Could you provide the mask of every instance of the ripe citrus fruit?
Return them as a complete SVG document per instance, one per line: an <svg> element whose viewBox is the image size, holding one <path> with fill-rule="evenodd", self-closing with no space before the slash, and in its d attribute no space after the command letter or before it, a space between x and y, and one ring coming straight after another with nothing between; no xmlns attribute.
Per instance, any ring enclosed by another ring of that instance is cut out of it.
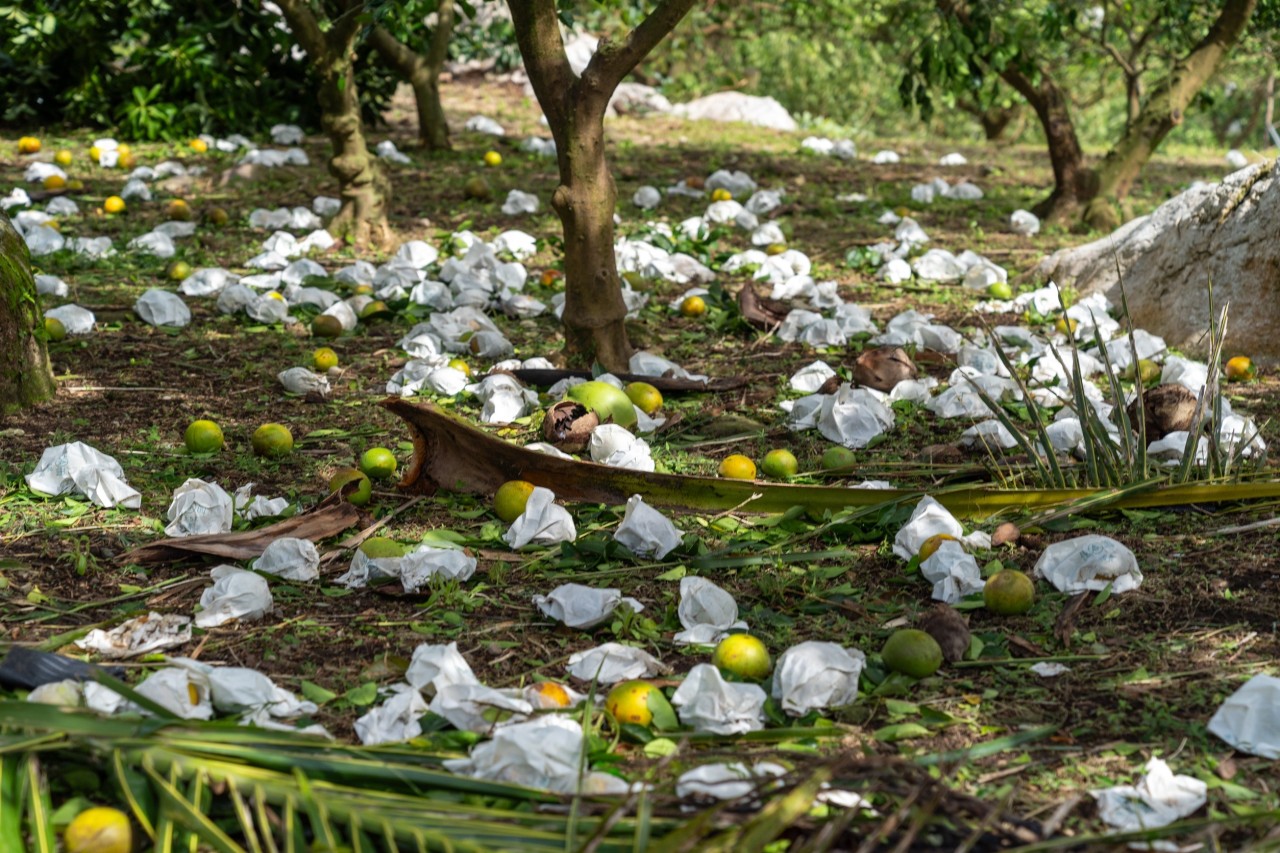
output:
<svg viewBox="0 0 1280 853"><path fill-rule="evenodd" d="M1004 300L1008 300L1013 298L1013 291L1011 285L1007 282L996 281L987 287L987 295L993 299Z"/></svg>
<svg viewBox="0 0 1280 853"><path fill-rule="evenodd" d="M713 191L711 198L713 202L718 202L732 200L733 197L731 192L725 188L718 188Z"/></svg>
<svg viewBox="0 0 1280 853"><path fill-rule="evenodd" d="M1233 382L1253 380L1257 374L1257 369L1248 356L1236 356L1227 361L1224 372L1227 380Z"/></svg>
<svg viewBox="0 0 1280 853"><path fill-rule="evenodd" d="M360 312L359 317L365 320L377 317L379 315L390 311L387 305L384 301L378 300L374 300L365 305Z"/></svg>
<svg viewBox="0 0 1280 853"><path fill-rule="evenodd" d="M756 467L754 462L743 454L732 454L721 461L718 467L719 476L733 479L754 480L756 476Z"/></svg>
<svg viewBox="0 0 1280 853"><path fill-rule="evenodd" d="M346 495L347 501L356 506L362 506L368 503L372 497L372 488L370 480L363 472L354 468L341 468L330 478L329 487L331 492L338 492L345 486L354 481L359 481L356 489Z"/></svg>
<svg viewBox="0 0 1280 853"><path fill-rule="evenodd" d="M545 707L554 707L565 708L571 705L571 696L561 684L550 681L544 681L532 686L532 690L543 702Z"/></svg>
<svg viewBox="0 0 1280 853"><path fill-rule="evenodd" d="M654 694L661 694L657 687L650 683L642 680L634 680L618 684L608 694L605 701L606 710L620 723L629 723L647 727L653 720L653 713L649 706L650 697Z"/></svg>
<svg viewBox="0 0 1280 853"><path fill-rule="evenodd" d="M1059 333L1069 336L1073 336L1077 331L1079 324L1075 318L1061 317L1055 322L1055 328Z"/></svg>
<svg viewBox="0 0 1280 853"><path fill-rule="evenodd" d="M660 409L663 403L663 398L661 392L651 384L643 382L632 382L625 386L624 391L632 403L648 415L652 415Z"/></svg>
<svg viewBox="0 0 1280 853"><path fill-rule="evenodd" d="M622 390L606 382L592 380L573 386L566 393L566 398L581 404L595 413L604 422L611 419L614 423L631 429L636 423L637 419L630 397Z"/></svg>
<svg viewBox="0 0 1280 853"><path fill-rule="evenodd" d="M763 680L772 670L772 662L768 651L763 642L749 634L741 633L727 636L716 645L711 661L718 669L745 679L757 681Z"/></svg>
<svg viewBox="0 0 1280 853"><path fill-rule="evenodd" d="M694 295L685 298L681 303L679 309L681 314L687 317L697 317L705 314L707 309L705 301L701 296Z"/></svg>
<svg viewBox="0 0 1280 853"><path fill-rule="evenodd" d="M49 340L56 342L60 342L66 339L67 333L64 325L57 317L45 317L44 322L45 330Z"/></svg>
<svg viewBox="0 0 1280 853"><path fill-rule="evenodd" d="M856 457L853 451L842 446L834 446L825 451L821 459L821 467L825 470L842 473L851 472L856 462Z"/></svg>
<svg viewBox="0 0 1280 853"><path fill-rule="evenodd" d="M1013 569L1004 569L989 578L984 589L983 598L986 608L996 614L1006 616L1019 615L1030 610L1034 603L1035 591L1033 581L1023 572Z"/></svg>
<svg viewBox="0 0 1280 853"><path fill-rule="evenodd" d="M358 283L352 289L352 295L371 295L374 293L374 289L372 285L367 283Z"/></svg>
<svg viewBox="0 0 1280 853"><path fill-rule="evenodd" d="M376 536L368 539L359 546L359 550L371 559L396 558L403 556L406 548L400 543L388 537Z"/></svg>
<svg viewBox="0 0 1280 853"><path fill-rule="evenodd" d="M766 255L773 256L779 255L787 251L787 247L785 243L771 243L765 248Z"/></svg>
<svg viewBox="0 0 1280 853"><path fill-rule="evenodd" d="M128 156L132 154L131 147L126 144L121 144L117 146L117 151L120 156Z"/></svg>
<svg viewBox="0 0 1280 853"><path fill-rule="evenodd" d="M1146 383L1152 382L1160 378L1162 374L1162 369L1160 365L1148 359L1140 359L1137 364L1138 368L1138 375L1141 382Z"/></svg>
<svg viewBox="0 0 1280 853"><path fill-rule="evenodd" d="M943 660L941 649L936 640L926 632L915 629L900 629L890 636L882 650L882 658L886 666L893 671L917 678L925 678L935 673L941 665Z"/></svg>
<svg viewBox="0 0 1280 853"><path fill-rule="evenodd" d="M315 369L321 371L326 371L339 364L339 359L335 351L328 347L319 347L312 354L312 362Z"/></svg>
<svg viewBox="0 0 1280 853"><path fill-rule="evenodd" d="M540 278L540 282L543 287L549 287L562 277L562 273L557 270L552 269L548 269L543 271Z"/></svg>
<svg viewBox="0 0 1280 853"><path fill-rule="evenodd" d="M192 422L186 429L184 435L184 441L189 452L196 454L204 454L217 452L224 447L224 438L223 433L218 424L210 420L203 419Z"/></svg>
<svg viewBox="0 0 1280 853"><path fill-rule="evenodd" d="M459 358L455 358L450 360L447 366L457 370L467 376L471 376L472 372L469 366L465 360Z"/></svg>
<svg viewBox="0 0 1280 853"><path fill-rule="evenodd" d="M120 151L117 162L117 168L124 170L132 169L136 164L136 159L134 155L127 150L127 146L120 146Z"/></svg>
<svg viewBox="0 0 1280 853"><path fill-rule="evenodd" d="M251 445L256 455L271 457L281 457L291 454L293 447L293 438L289 430L283 425L276 423L268 423L257 428L251 438Z"/></svg>
<svg viewBox="0 0 1280 853"><path fill-rule="evenodd" d="M534 488L534 484L521 480L505 481L496 491L494 499L494 511L503 522L512 523L524 513L528 499Z"/></svg>
<svg viewBox="0 0 1280 853"><path fill-rule="evenodd" d="M930 558L938 549L944 541L958 541L956 537L945 533L940 533L927 538L918 551L919 562L923 562Z"/></svg>
<svg viewBox="0 0 1280 853"><path fill-rule="evenodd" d="M177 281L181 281L191 275L192 271L191 267L186 261L175 261L167 268L167 276L172 280Z"/></svg>
<svg viewBox="0 0 1280 853"><path fill-rule="evenodd" d="M52 174L46 177L43 181L43 187L47 190L54 191L64 189L67 183L66 179L62 175Z"/></svg>
<svg viewBox="0 0 1280 853"><path fill-rule="evenodd" d="M95 145L89 148L89 155L94 165L99 165L101 157L101 149Z"/></svg>
<svg viewBox="0 0 1280 853"><path fill-rule="evenodd" d="M778 448L768 452L762 461L760 468L765 475L773 479L785 480L795 476L798 471L798 462L796 458L789 450Z"/></svg>
<svg viewBox="0 0 1280 853"><path fill-rule="evenodd" d="M166 207L166 212L168 217L173 220L188 221L192 218L192 210L186 201L182 199L172 199Z"/></svg>
<svg viewBox="0 0 1280 853"><path fill-rule="evenodd" d="M311 325L312 334L318 337L327 338L335 338L341 335L344 330L341 322L336 316L321 314L314 318Z"/></svg>
<svg viewBox="0 0 1280 853"><path fill-rule="evenodd" d="M27 136L19 138L18 147L19 152L23 154L30 154L40 152L42 144L38 138Z"/></svg>
<svg viewBox="0 0 1280 853"><path fill-rule="evenodd" d="M124 200L118 196L110 196L104 202L103 208L107 214L115 214L123 212L126 207Z"/></svg>
<svg viewBox="0 0 1280 853"><path fill-rule="evenodd" d="M107 807L93 807L78 814L68 825L64 833L63 840L67 853L129 853L132 849L132 829L128 817L119 810Z"/></svg>
<svg viewBox="0 0 1280 853"><path fill-rule="evenodd" d="M188 143L189 147L194 151L198 153L205 153L208 149L208 145L206 141L199 138L194 138Z"/></svg>
<svg viewBox="0 0 1280 853"><path fill-rule="evenodd" d="M272 290L265 294L266 298L273 299L282 302L286 302L285 296L279 291Z"/></svg>
<svg viewBox="0 0 1280 853"><path fill-rule="evenodd" d="M369 478L379 480L391 478L397 471L397 459L389 449L382 447L374 447L368 449L361 455L360 468Z"/></svg>
<svg viewBox="0 0 1280 853"><path fill-rule="evenodd" d="M496 167L502 164L502 156L497 151L490 150L484 154L483 158L486 166Z"/></svg>
<svg viewBox="0 0 1280 853"><path fill-rule="evenodd" d="M55 153L54 161L57 165L65 167L70 165L73 161L73 153L67 149L61 149Z"/></svg>

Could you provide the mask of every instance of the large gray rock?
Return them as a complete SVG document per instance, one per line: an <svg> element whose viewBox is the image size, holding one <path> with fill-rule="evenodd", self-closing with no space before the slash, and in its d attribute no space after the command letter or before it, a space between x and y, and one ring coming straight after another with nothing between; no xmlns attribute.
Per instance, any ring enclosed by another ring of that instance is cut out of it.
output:
<svg viewBox="0 0 1280 853"><path fill-rule="evenodd" d="M674 114L693 120L707 120L725 122L742 122L784 131L795 131L799 127L784 106L773 98L748 95L737 92L721 92L681 104L676 105L673 110Z"/></svg>
<svg viewBox="0 0 1280 853"><path fill-rule="evenodd" d="M1037 274L1078 289L1083 296L1100 291L1118 306L1122 278L1133 325L1162 336L1170 346L1200 352L1207 349L1208 338L1204 334L1210 324L1208 287L1211 280L1215 305L1230 304L1226 349L1273 362L1280 360L1280 181L1274 161L1242 169L1217 184L1196 186L1170 200L1149 215L1129 222L1102 240L1054 253L1039 264Z"/></svg>

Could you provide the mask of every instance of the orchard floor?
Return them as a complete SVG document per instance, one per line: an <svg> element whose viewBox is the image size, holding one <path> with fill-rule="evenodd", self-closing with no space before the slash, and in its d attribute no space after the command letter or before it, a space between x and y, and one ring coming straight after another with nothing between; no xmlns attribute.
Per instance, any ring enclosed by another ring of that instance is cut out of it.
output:
<svg viewBox="0 0 1280 853"><path fill-rule="evenodd" d="M872 682L856 704L829 714L836 738L722 739L658 761L596 719L620 772L670 795L678 771L711 760L776 759L799 771L826 763L877 807L844 827L835 849L987 849L1018 842L1008 818L1057 831L1057 846L1097 844L1104 829L1087 790L1132 782L1153 755L1208 784L1208 804L1177 838L1223 849L1280 844L1276 762L1234 753L1204 728L1219 703L1252 674L1280 672L1280 541L1273 526L1223 536L1218 530L1272 516L1274 506L1202 505L1074 516L978 558L1030 571L1046 544L1085 532L1111 535L1134 550L1146 579L1136 592L1092 597L1062 633L1054 627L1069 599L1040 582L1035 606L1026 616L999 618L978 607L965 610L984 655L912 685L887 682L876 654L890 633L928 610L930 585L890 552L892 538L912 507L825 529L802 515L676 514L680 528L698 535L664 562L636 564L607 547L620 507L575 506L578 546L510 552L486 500L447 492L418 502L383 484L375 489L366 524L395 513L382 532L408 544L450 530L480 559L475 579L411 597L334 586L350 555L325 562L320 584L272 583L276 609L264 621L202 630L179 655L259 669L293 692L315 684L332 694L314 719L343 741L373 700L365 685L397 682L416 645L455 641L483 684L502 688L562 677L569 654L611 640L640 644L676 669L670 687L708 652L672 644L681 572L704 574L736 596L743 618L775 654L802 640L828 640L868 652ZM40 132L46 151L70 148L82 215L64 220L63 233L112 236L119 254L96 262L59 253L37 259L38 271L60 275L100 323L93 335L50 346L59 395L48 404L0 420L0 622L8 640L78 655L73 637L150 609L192 614L214 563L136 564L121 555L161 536L172 490L193 476L312 506L326 495L328 478L371 446L388 446L405 462L411 450L402 424L377 405L390 374L407 359L396 343L414 321L401 316L363 325L334 343L343 367L329 400L284 395L275 374L308 361L316 344L304 326L263 326L215 312L211 300L188 299L194 322L177 332L147 327L132 313L133 300L150 287L169 287L165 262L123 248L163 219L166 193L110 218L97 209L122 186L125 173L86 165L92 132ZM848 249L884 240L883 209L907 206L939 247L980 252L1020 277L1046 252L1091 238L1053 225L1031 239L1008 233L1008 216L1040 198L1050 176L1040 148L1029 145L990 147L920 139L858 140L863 158L850 162L798 154L801 134L627 117L608 126L624 232L644 221L628 200L642 184L666 185L723 168L745 170L763 187L786 188L781 216L791 246L811 256L816 280L837 280L842 298L868 307L880 325L906 307L929 311L956 329L980 327L975 295L956 286L893 287L843 262ZM414 164L392 167L392 222L401 238L441 242L465 227L486 238L517 227L540 238L528 291L548 302L539 274L558 267L559 224L549 210L555 162L519 152L516 142L539 130L536 107L513 86L469 83L445 87L455 150L421 153L394 114L390 133ZM681 318L667 308L684 287L658 282L631 332L633 342L699 373L748 379L739 392L669 395L665 409L682 421L653 439L654 456L669 472L712 474L723 455L788 447L810 471L829 444L815 432L790 433L777 403L794 396L785 380L814 359L850 363L861 345L821 352L746 329L718 290L705 318ZM335 189L324 169L326 141L315 136L305 142L312 166L280 168L253 182L198 180L186 196L198 215L217 205L231 212L227 227L200 226L178 249L190 266L240 268L268 234L246 225L251 209L303 206ZM982 453L946 465L921 459L922 448L953 442L970 421L941 421L921 408L905 407L885 441L859 453L855 481L880 478L915 487L990 478ZM41 499L23 481L46 447L81 440L115 457L143 496L142 511L103 510L79 499ZM644 613L587 631L569 630L542 618L530 598L568 581L614 587L646 604ZM1143 213L1195 180L1224 174L1219 151L1176 150L1151 164L1132 202ZM563 343L553 317L500 322L521 357L554 356ZM971 179L987 193L981 202L911 203L910 186L937 176ZM298 441L296 453L278 462L252 456L247 437L267 420L285 423ZM1276 414L1274 375L1228 389L1233 405L1263 423ZM184 145L138 144L140 165L175 157L215 175L233 163L231 155L195 154ZM225 451L205 458L186 453L182 431L193 418L214 418L228 437ZM1048 724L1053 731L993 755L964 756L967 748ZM535 216L506 217L499 208L512 187L536 193L543 205ZM23 183L14 134L0 140L0 187ZM668 196L656 215L673 224L702 212L702 201ZM509 129L505 141L461 131L465 119L481 112ZM784 837L798 846L818 836L824 817L800 817ZM1042 679L1026 664L1043 655L1067 658L1070 672ZM329 270L380 255L342 248L316 257ZM706 247L713 262L748 247L740 230ZM478 173L493 182L493 200L468 200L462 186ZM904 155L897 166L873 167L865 155L884 146ZM955 149L972 165L948 169L933 164ZM534 437L527 422L498 432L521 443ZM944 382L955 364L939 359L922 367ZM503 166L486 170L481 157L491 147L503 154ZM751 557L716 569L707 554ZM731 295L746 278L723 274L719 280ZM872 204L838 202L851 192L867 193ZM719 815L724 823L748 819L744 808ZM157 664L127 664L131 681ZM455 409L474 418L478 405L460 400Z"/></svg>

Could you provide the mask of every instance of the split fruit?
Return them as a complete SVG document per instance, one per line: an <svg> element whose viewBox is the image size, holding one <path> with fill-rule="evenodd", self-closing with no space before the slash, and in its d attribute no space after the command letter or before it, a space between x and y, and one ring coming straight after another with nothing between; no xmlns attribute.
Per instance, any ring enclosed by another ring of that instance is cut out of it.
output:
<svg viewBox="0 0 1280 853"><path fill-rule="evenodd" d="M714 649L712 663L720 670L747 680L760 681L767 677L772 670L772 660L766 647L762 641L749 634L742 633L730 635L721 640Z"/></svg>
<svg viewBox="0 0 1280 853"><path fill-rule="evenodd" d="M220 451L224 445L224 435L218 424L210 420L203 419L192 422L186 429L184 435L184 442L189 452L193 454L208 454Z"/></svg>
<svg viewBox="0 0 1280 853"><path fill-rule="evenodd" d="M106 213L111 214L116 214L124 212L126 208L126 204L122 198L118 196L110 196L104 202L103 208Z"/></svg>
<svg viewBox="0 0 1280 853"><path fill-rule="evenodd" d="M785 480L795 476L798 472L798 462L795 456L786 449L778 448L768 452L762 461L760 468L763 473L768 477L779 480Z"/></svg>
<svg viewBox="0 0 1280 853"><path fill-rule="evenodd" d="M389 449L382 447L374 447L367 450L361 455L360 468L369 478L378 480L389 479L395 475L397 468L397 459Z"/></svg>
<svg viewBox="0 0 1280 853"><path fill-rule="evenodd" d="M1027 575L1020 571L1012 569L1003 569L987 580L983 593L983 598L986 608L996 614L1004 616L1020 615L1030 610L1034 603L1035 593L1034 583Z"/></svg>
<svg viewBox="0 0 1280 853"><path fill-rule="evenodd" d="M311 327L312 334L317 337L326 338L336 338L340 336L344 330L342 323L337 316L322 314L315 317L312 322Z"/></svg>
<svg viewBox="0 0 1280 853"><path fill-rule="evenodd" d="M339 364L339 358L335 351L328 347L320 347L313 351L312 356L312 364L315 369L321 371L327 371Z"/></svg>
<svg viewBox="0 0 1280 853"><path fill-rule="evenodd" d="M404 555L406 548L400 542L385 536L370 537L359 546L359 550L367 557L373 559L398 558Z"/></svg>
<svg viewBox="0 0 1280 853"><path fill-rule="evenodd" d="M606 710L617 722L646 726L653 722L654 714L650 702L656 698L665 703L665 698L656 686L643 680L634 680L618 684L608 694L605 701Z"/></svg>
<svg viewBox="0 0 1280 853"><path fill-rule="evenodd" d="M681 314L687 317L696 317L704 315L707 311L707 307L705 301L701 296L694 295L685 298L681 303L679 309Z"/></svg>
<svg viewBox="0 0 1280 853"><path fill-rule="evenodd" d="M45 331L50 341L56 342L60 342L66 339L67 333L64 325L60 320L55 317L45 317L44 322Z"/></svg>
<svg viewBox="0 0 1280 853"><path fill-rule="evenodd" d="M732 454L721 461L718 467L719 476L732 479L751 480L756 479L756 465L751 459L741 454Z"/></svg>
<svg viewBox="0 0 1280 853"><path fill-rule="evenodd" d="M496 491L494 501L494 511L503 522L512 523L524 513L527 502L535 486L527 481L515 480L504 482Z"/></svg>
<svg viewBox="0 0 1280 853"><path fill-rule="evenodd" d="M128 817L120 810L108 807L93 807L79 813L68 825L64 833L63 840L67 853L129 853L132 849L132 828Z"/></svg>
<svg viewBox="0 0 1280 853"><path fill-rule="evenodd" d="M1257 377L1257 369L1248 356L1236 356L1227 361L1224 370L1227 380L1231 382L1250 381Z"/></svg>
<svg viewBox="0 0 1280 853"><path fill-rule="evenodd" d="M606 382L593 380L573 386L566 391L566 398L582 405L596 413L602 423L610 421L627 428L635 426L637 419L631 398L622 390Z"/></svg>
<svg viewBox="0 0 1280 853"><path fill-rule="evenodd" d="M915 678L925 678L934 674L942 664L943 658L942 651L936 640L926 632L916 629L901 629L893 633L885 644L881 653L884 663L890 670Z"/></svg>
<svg viewBox="0 0 1280 853"><path fill-rule="evenodd" d="M370 480L362 471L354 468L341 468L330 478L329 487L331 492L340 492L352 482L357 482L356 488L345 494L346 500L356 506L362 506L368 504L372 496L372 488Z"/></svg>
<svg viewBox="0 0 1280 853"><path fill-rule="evenodd" d="M938 549L944 541L959 541L955 536L944 533L940 533L932 536L925 540L918 553L919 561L922 563L930 558Z"/></svg>
<svg viewBox="0 0 1280 853"><path fill-rule="evenodd" d="M651 384L643 382L631 382L625 387L624 391L632 403L647 415L652 415L663 406L663 398L661 392Z"/></svg>
<svg viewBox="0 0 1280 853"><path fill-rule="evenodd" d="M256 455L277 458L289 455L293 449L293 436L286 426L276 423L268 423L257 428L251 438L251 445Z"/></svg>

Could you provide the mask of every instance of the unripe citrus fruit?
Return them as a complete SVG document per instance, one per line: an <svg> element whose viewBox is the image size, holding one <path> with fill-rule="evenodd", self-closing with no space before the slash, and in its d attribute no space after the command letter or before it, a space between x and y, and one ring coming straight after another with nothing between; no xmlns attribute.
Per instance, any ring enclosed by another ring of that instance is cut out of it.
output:
<svg viewBox="0 0 1280 853"><path fill-rule="evenodd" d="M527 502L534 488L533 484L523 480L505 481L496 491L494 501L494 511L503 522L512 523L524 513Z"/></svg>
<svg viewBox="0 0 1280 853"><path fill-rule="evenodd" d="M944 541L959 541L956 537L945 533L940 533L932 536L925 540L918 553L919 561L922 563L930 558L938 549Z"/></svg>
<svg viewBox="0 0 1280 853"><path fill-rule="evenodd" d="M276 423L268 423L257 428L251 438L251 445L256 455L271 457L281 457L291 454L293 447L293 438L289 430L283 425Z"/></svg>
<svg viewBox="0 0 1280 853"><path fill-rule="evenodd" d="M846 473L851 472L856 462L856 456L853 451L842 446L834 446L826 450L821 458L821 465L823 469L835 472Z"/></svg>
<svg viewBox="0 0 1280 853"><path fill-rule="evenodd" d="M360 468L370 478L379 480L391 478L397 471L397 459L389 449L382 447L374 447L365 451L361 457Z"/></svg>
<svg viewBox="0 0 1280 853"><path fill-rule="evenodd" d="M491 198L493 194L492 188L489 184L483 177L476 176L469 179L464 186L464 194L467 199L486 200Z"/></svg>
<svg viewBox="0 0 1280 853"><path fill-rule="evenodd" d="M719 476L727 478L746 480L754 480L756 476L756 467L754 462L743 454L732 454L721 461L718 467Z"/></svg>
<svg viewBox="0 0 1280 853"><path fill-rule="evenodd" d="M77 178L71 178L67 184L67 189L73 191L84 191L84 182Z"/></svg>
<svg viewBox="0 0 1280 853"><path fill-rule="evenodd" d="M783 243L772 243L767 246L765 250L766 254L770 256L774 256L779 255L787 251L787 246Z"/></svg>
<svg viewBox="0 0 1280 853"><path fill-rule="evenodd" d="M406 550L404 545L388 537L382 536L376 536L368 539L359 546L359 550L371 559L396 558L403 556Z"/></svg>
<svg viewBox="0 0 1280 853"><path fill-rule="evenodd" d="M339 365L339 358L335 351L328 347L320 347L313 351L312 356L313 367L319 371L327 371L331 368Z"/></svg>
<svg viewBox="0 0 1280 853"><path fill-rule="evenodd" d="M186 201L182 199L172 199L166 207L166 211L167 215L170 219L182 221L189 221L192 217L192 210Z"/></svg>
<svg viewBox="0 0 1280 853"><path fill-rule="evenodd" d="M566 398L579 403L597 414L602 423L612 418L613 423L629 428L633 427L637 421L631 399L624 391L606 382L592 380L576 385L566 390Z"/></svg>
<svg viewBox="0 0 1280 853"><path fill-rule="evenodd" d="M359 470L354 468L341 468L330 478L329 487L331 492L338 492L345 486L354 481L359 481L355 490L346 495L346 500L356 506L362 506L368 503L371 498L372 487L369 477Z"/></svg>
<svg viewBox="0 0 1280 853"><path fill-rule="evenodd" d="M993 299L1004 300L1008 300L1013 298L1013 291L1011 285L1007 282L996 281L987 287L987 295Z"/></svg>
<svg viewBox="0 0 1280 853"><path fill-rule="evenodd" d="M781 448L770 450L763 459L760 467L765 476L775 479L784 480L795 476L798 471L798 462L795 456L788 450Z"/></svg>
<svg viewBox="0 0 1280 853"><path fill-rule="evenodd" d="M192 270L190 266L187 262L179 260L172 263L167 270L167 276L172 280L177 281L181 281L190 276Z"/></svg>
<svg viewBox="0 0 1280 853"><path fill-rule="evenodd" d="M45 331L50 341L57 342L62 342L67 336L65 326L57 317L45 317L44 321Z"/></svg>
<svg viewBox="0 0 1280 853"><path fill-rule="evenodd" d="M496 151L490 150L483 155L484 162L487 166L494 167L501 165L502 161L502 156Z"/></svg>
<svg viewBox="0 0 1280 853"><path fill-rule="evenodd" d="M229 220L229 215L226 210L220 207L215 207L208 211L206 215L206 220L211 224L217 226L225 225Z"/></svg>
<svg viewBox="0 0 1280 853"><path fill-rule="evenodd" d="M450 360L447 366L457 370L467 376L471 376L472 372L471 369L465 360L459 358L455 358Z"/></svg>
<svg viewBox="0 0 1280 853"><path fill-rule="evenodd" d="M341 335L344 330L342 323L338 318L332 315L321 314L315 317L312 322L311 327L313 335L324 338L335 338Z"/></svg>
<svg viewBox="0 0 1280 853"><path fill-rule="evenodd" d="M365 305L360 312L359 316L363 320L371 319L389 311L387 304L383 301L379 300L374 300Z"/></svg>
<svg viewBox="0 0 1280 853"><path fill-rule="evenodd" d="M52 174L46 177L43 181L43 187L47 190L53 191L65 189L67 181L62 175Z"/></svg>
<svg viewBox="0 0 1280 853"><path fill-rule="evenodd" d="M132 849L132 829L128 817L119 810L107 807L94 807L81 812L68 825L64 833L63 840L67 853L129 853Z"/></svg>
<svg viewBox="0 0 1280 853"><path fill-rule="evenodd" d="M705 314L707 309L705 301L701 296L694 295L685 298L681 303L679 309L681 314L687 317L697 317Z"/></svg>
<svg viewBox="0 0 1280 853"><path fill-rule="evenodd" d="M653 713L649 706L650 695L660 692L656 686L644 680L634 680L618 684L608 694L605 701L606 710L620 723L629 723L642 726L649 726L653 720Z"/></svg>
<svg viewBox="0 0 1280 853"><path fill-rule="evenodd" d="M916 678L924 678L936 673L943 661L942 651L936 640L926 632L915 629L899 629L889 638L882 650L882 658L885 664L890 670Z"/></svg>
<svg viewBox="0 0 1280 853"><path fill-rule="evenodd" d="M104 202L103 208L107 214L115 214L123 212L126 207L124 200L118 196L110 196Z"/></svg>
<svg viewBox="0 0 1280 853"><path fill-rule="evenodd" d="M192 454L202 454L219 452L224 446L224 435L218 424L210 420L203 419L192 422L184 432L184 441L187 448Z"/></svg>
<svg viewBox="0 0 1280 853"><path fill-rule="evenodd" d="M1160 365L1148 359L1140 359L1137 364L1139 380L1145 384L1159 379L1162 374L1162 369Z"/></svg>
<svg viewBox="0 0 1280 853"><path fill-rule="evenodd" d="M1233 382L1253 380L1257 374L1256 368L1248 356L1236 356L1227 361L1224 371L1226 378Z"/></svg>
<svg viewBox="0 0 1280 853"><path fill-rule="evenodd" d="M632 403L648 415L652 415L660 409L663 403L663 398L661 392L651 384L643 382L631 382L625 387L624 391Z"/></svg>
<svg viewBox="0 0 1280 853"><path fill-rule="evenodd" d="M983 593L983 598L986 608L996 614L1007 616L1023 614L1030 610L1034 603L1035 591L1033 581L1023 572L1013 569L1003 569L987 580Z"/></svg>
<svg viewBox="0 0 1280 853"><path fill-rule="evenodd" d="M772 661L764 643L752 635L741 633L727 636L716 645L711 662L719 669L745 679L759 681L767 677L772 670Z"/></svg>

